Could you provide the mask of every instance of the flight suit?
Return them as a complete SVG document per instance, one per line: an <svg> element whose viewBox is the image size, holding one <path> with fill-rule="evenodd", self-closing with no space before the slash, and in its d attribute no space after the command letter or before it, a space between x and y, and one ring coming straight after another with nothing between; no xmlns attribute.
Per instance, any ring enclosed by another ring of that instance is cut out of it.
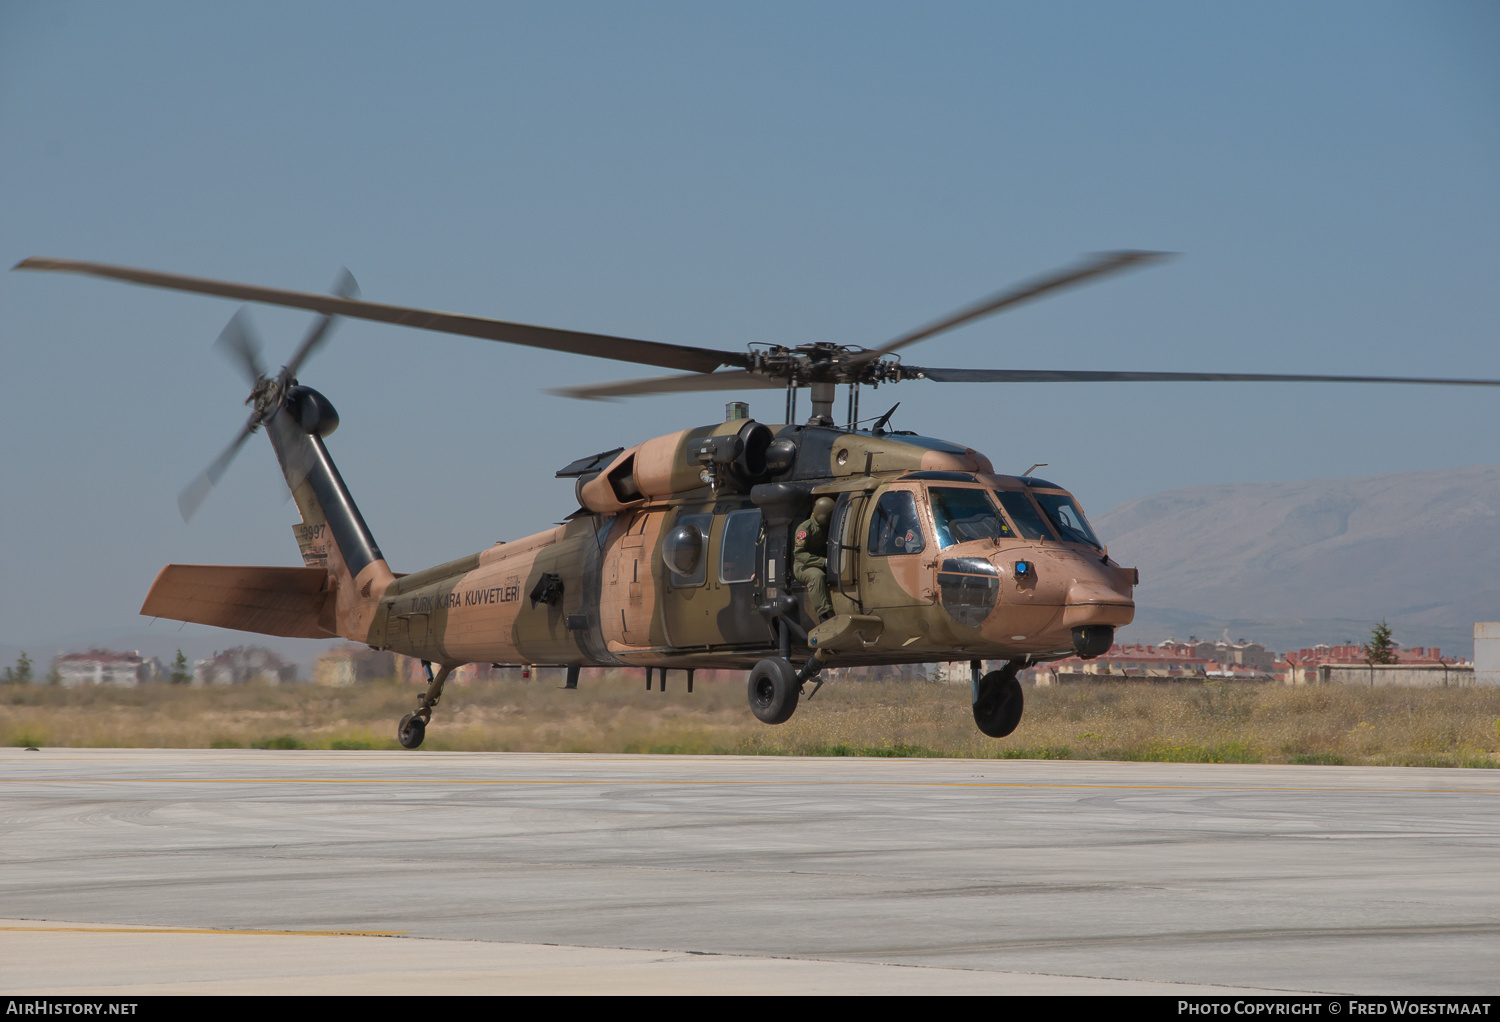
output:
<svg viewBox="0 0 1500 1022"><path fill-rule="evenodd" d="M807 596L806 606L819 621L831 616L833 612L826 579L827 557L827 532L814 516L799 525L796 532L793 566L794 577L806 586Z"/></svg>

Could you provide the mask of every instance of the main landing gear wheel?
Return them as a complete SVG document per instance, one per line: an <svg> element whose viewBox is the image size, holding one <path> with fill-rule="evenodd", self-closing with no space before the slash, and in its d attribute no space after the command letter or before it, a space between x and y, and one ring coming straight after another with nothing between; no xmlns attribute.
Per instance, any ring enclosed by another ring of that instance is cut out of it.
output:
<svg viewBox="0 0 1500 1022"><path fill-rule="evenodd" d="M397 739L404 748L415 749L421 745L425 736L425 729L434 708L439 702L445 682L458 664L443 664L434 675L431 662L423 660L422 664L429 683L424 693L419 697L417 710L404 716L398 723Z"/></svg>
<svg viewBox="0 0 1500 1022"><path fill-rule="evenodd" d="M1023 714L1024 702L1021 684L1015 679L1020 665L1008 663L1001 670L990 672L979 680L977 698L973 705L973 714L978 729L989 737L1000 738L1010 735L1017 727Z"/></svg>
<svg viewBox="0 0 1500 1022"><path fill-rule="evenodd" d="M424 742L426 721L412 712L403 717L399 723L397 735L398 740L403 747L409 749L416 749Z"/></svg>
<svg viewBox="0 0 1500 1022"><path fill-rule="evenodd" d="M780 724L785 722L793 715L800 697L800 685L795 668L786 660L778 657L762 659L750 672L748 684L748 696L751 710L759 720L768 724Z"/></svg>

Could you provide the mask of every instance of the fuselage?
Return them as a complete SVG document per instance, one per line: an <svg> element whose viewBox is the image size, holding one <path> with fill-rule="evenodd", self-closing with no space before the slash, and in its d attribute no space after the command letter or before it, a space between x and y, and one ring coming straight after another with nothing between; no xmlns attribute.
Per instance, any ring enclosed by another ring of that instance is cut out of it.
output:
<svg viewBox="0 0 1500 1022"><path fill-rule="evenodd" d="M1132 620L1134 572L1111 562L1070 493L1044 480L996 474L985 455L956 444L908 434L852 432L814 426L764 426L739 420L664 436L605 456L576 474L582 508L561 525L435 568L394 579L380 596L362 641L434 662L747 668L786 642L806 653L814 625L790 569L791 534L818 496L834 497L827 574L834 611L867 623L858 639L824 658L832 666L970 659L1042 659L1076 652L1081 629L1112 629ZM685 575L668 565L662 548L687 536L701 544ZM758 446L760 457L741 454L738 466L728 456ZM791 619L791 637L782 636L778 619Z"/></svg>

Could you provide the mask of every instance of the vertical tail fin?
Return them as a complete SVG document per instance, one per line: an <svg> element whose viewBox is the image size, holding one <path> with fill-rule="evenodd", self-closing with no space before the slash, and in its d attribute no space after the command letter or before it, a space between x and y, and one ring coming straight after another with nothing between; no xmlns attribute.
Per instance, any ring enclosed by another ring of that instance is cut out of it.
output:
<svg viewBox="0 0 1500 1022"><path fill-rule="evenodd" d="M294 529L304 561L310 567L324 567L337 590L336 613L339 634L356 641L366 641L381 596L394 577L322 441L337 427L339 417L326 397L311 388L295 385L289 388L282 408L264 424L302 519Z"/></svg>

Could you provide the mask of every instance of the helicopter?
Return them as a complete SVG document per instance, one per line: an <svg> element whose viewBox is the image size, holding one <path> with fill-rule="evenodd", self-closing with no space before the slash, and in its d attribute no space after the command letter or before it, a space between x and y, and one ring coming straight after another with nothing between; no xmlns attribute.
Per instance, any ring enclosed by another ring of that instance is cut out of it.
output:
<svg viewBox="0 0 1500 1022"><path fill-rule="evenodd" d="M820 342L797 345L754 344L739 352L608 336L365 301L346 270L329 294L299 292L84 261L32 257L14 269L65 272L316 312L318 317L287 364L269 371L242 308L216 342L247 378L251 414L229 445L179 496L184 520L193 515L249 437L264 427L300 516L294 527L303 567L168 564L157 574L140 611L149 616L287 637L340 637L421 660L429 683L396 728L401 746L418 748L453 670L468 663L565 667L567 688L577 688L583 667L642 667L650 689L653 672L684 671L690 693L696 669L746 670L749 708L762 723L781 724L821 688L825 668L969 661L972 712L979 731L997 739L1013 733L1023 716L1022 668L1067 656L1098 657L1133 619L1138 570L1115 563L1070 491L1033 473L1000 474L987 456L962 444L889 427L895 407L873 419L859 418L860 389L922 378L936 382L1333 382L1500 386L1500 380L1324 375L933 368L905 364L899 350L1045 295L1167 259L1166 252L1120 251L1097 254L974 303L874 349ZM750 419L746 401L729 401L724 420L578 458L555 473L573 480L578 507L554 528L409 574L390 569L324 443L340 423L332 402L297 376L342 316L679 370L675 375L553 390L586 400L704 391L785 390L784 423ZM824 574L829 610L815 608L806 576L793 569L796 545L819 506L827 516ZM839 385L849 388L845 422L833 418ZM811 415L796 422L801 388L810 390Z"/></svg>

